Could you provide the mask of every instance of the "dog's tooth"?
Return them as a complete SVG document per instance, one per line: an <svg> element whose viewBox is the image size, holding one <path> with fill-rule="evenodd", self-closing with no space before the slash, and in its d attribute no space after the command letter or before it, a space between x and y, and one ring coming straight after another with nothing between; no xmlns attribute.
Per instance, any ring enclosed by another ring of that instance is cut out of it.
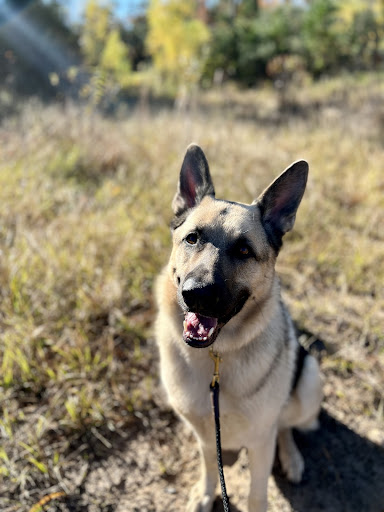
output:
<svg viewBox="0 0 384 512"><path fill-rule="evenodd" d="M187 324L187 323L184 319L183 324L183 328L186 332L187 328L186 330Z"/></svg>
<svg viewBox="0 0 384 512"><path fill-rule="evenodd" d="M210 338L213 333L215 329L213 328L215 327L212 327L209 332L208 335Z"/></svg>

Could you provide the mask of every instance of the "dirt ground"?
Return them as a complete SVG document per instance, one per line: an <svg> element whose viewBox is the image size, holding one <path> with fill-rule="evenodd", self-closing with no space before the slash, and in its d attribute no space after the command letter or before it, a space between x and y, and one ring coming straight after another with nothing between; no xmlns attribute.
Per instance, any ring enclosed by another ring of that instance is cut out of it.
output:
<svg viewBox="0 0 384 512"><path fill-rule="evenodd" d="M360 400L364 400L364 394L357 380L341 378L334 371L326 370L325 376L323 409L320 418L321 427L316 433L296 433L297 442L306 462L304 481L299 485L291 485L283 478L277 459L269 482L269 512L282 512L384 512L384 431L381 422L368 415L355 414ZM164 396L159 386L154 398L153 408L141 417L124 439L118 436L113 440L99 444L96 458L91 462L82 462L73 478L81 479L82 494L59 505L60 510L72 510L128 512L183 511L188 498L189 489L198 477L199 467L197 448L193 435L184 424L176 418L166 404ZM245 512L249 485L249 476L246 451L242 450L232 466L225 465L225 474L232 512ZM215 501L214 512L223 510L219 497Z"/></svg>

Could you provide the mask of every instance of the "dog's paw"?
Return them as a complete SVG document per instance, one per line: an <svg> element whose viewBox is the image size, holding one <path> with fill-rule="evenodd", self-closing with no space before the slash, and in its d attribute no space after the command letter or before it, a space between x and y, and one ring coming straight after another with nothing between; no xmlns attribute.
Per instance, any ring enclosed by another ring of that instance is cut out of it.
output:
<svg viewBox="0 0 384 512"><path fill-rule="evenodd" d="M304 461L302 456L297 448L288 452L280 452L280 460L282 468L287 478L291 483L298 484L301 482L304 471Z"/></svg>
<svg viewBox="0 0 384 512"><path fill-rule="evenodd" d="M320 427L320 423L318 418L312 418L312 419L305 423L298 426L297 427L298 430L302 432L312 432L318 430Z"/></svg>
<svg viewBox="0 0 384 512"><path fill-rule="evenodd" d="M214 499L214 495L207 494L202 491L202 487L200 483L197 483L192 489L189 500L187 505L186 512L211 512L213 504Z"/></svg>
<svg viewBox="0 0 384 512"><path fill-rule="evenodd" d="M301 482L304 470L304 461L302 456L295 443L291 429L286 429L279 432L278 437L278 449L279 457L283 472L286 474L288 480L296 485Z"/></svg>

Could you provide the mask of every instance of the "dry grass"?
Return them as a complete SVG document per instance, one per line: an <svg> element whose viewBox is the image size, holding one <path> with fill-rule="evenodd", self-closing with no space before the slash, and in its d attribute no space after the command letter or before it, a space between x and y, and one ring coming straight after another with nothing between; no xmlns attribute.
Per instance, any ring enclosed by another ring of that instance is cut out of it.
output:
<svg viewBox="0 0 384 512"><path fill-rule="evenodd" d="M294 232L288 237L278 266L292 312L300 328L324 340L332 355L326 356L324 367L329 373L356 377L365 393L357 412L377 418L383 416L384 324L384 181L382 170L384 155L382 89L374 77L360 84L328 82L322 86L333 93L320 95L318 86L294 96L300 114L280 116L273 91L249 92L245 99L232 91L204 98L204 109L188 115L163 110L151 113L133 112L111 120L73 105L45 107L30 101L16 118L5 120L0 128L0 323L1 405L0 492L1 509L28 511L46 492L80 493L84 477L75 476L78 460L89 458L96 443L109 447L114 436L134 426L152 404L152 394L156 381L155 352L150 330L153 314L151 291L154 276L168 257L170 206L185 146L193 140L201 144L207 154L218 196L249 202L291 161L304 157L310 162L310 179Z"/></svg>

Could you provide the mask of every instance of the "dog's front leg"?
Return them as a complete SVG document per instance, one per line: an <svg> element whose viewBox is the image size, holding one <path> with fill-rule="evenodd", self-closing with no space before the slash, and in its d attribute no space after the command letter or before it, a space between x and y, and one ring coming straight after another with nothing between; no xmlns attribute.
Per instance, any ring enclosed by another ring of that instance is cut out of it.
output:
<svg viewBox="0 0 384 512"><path fill-rule="evenodd" d="M211 512L215 494L215 490L218 476L217 469L216 453L215 446L210 443L205 443L199 437L199 441L201 464L201 479L196 483L192 489L187 507L187 512Z"/></svg>
<svg viewBox="0 0 384 512"><path fill-rule="evenodd" d="M248 450L249 462L251 481L250 491L248 503L248 508L249 512L266 512L268 504L267 496L268 486L268 479L271 472L275 451L277 431L274 429L265 436L258 438Z"/></svg>
<svg viewBox="0 0 384 512"><path fill-rule="evenodd" d="M293 483L300 483L304 469L304 461L302 456L295 443L292 433L292 429L288 428L281 430L278 434L278 448L280 461L284 472L285 472L289 481Z"/></svg>

